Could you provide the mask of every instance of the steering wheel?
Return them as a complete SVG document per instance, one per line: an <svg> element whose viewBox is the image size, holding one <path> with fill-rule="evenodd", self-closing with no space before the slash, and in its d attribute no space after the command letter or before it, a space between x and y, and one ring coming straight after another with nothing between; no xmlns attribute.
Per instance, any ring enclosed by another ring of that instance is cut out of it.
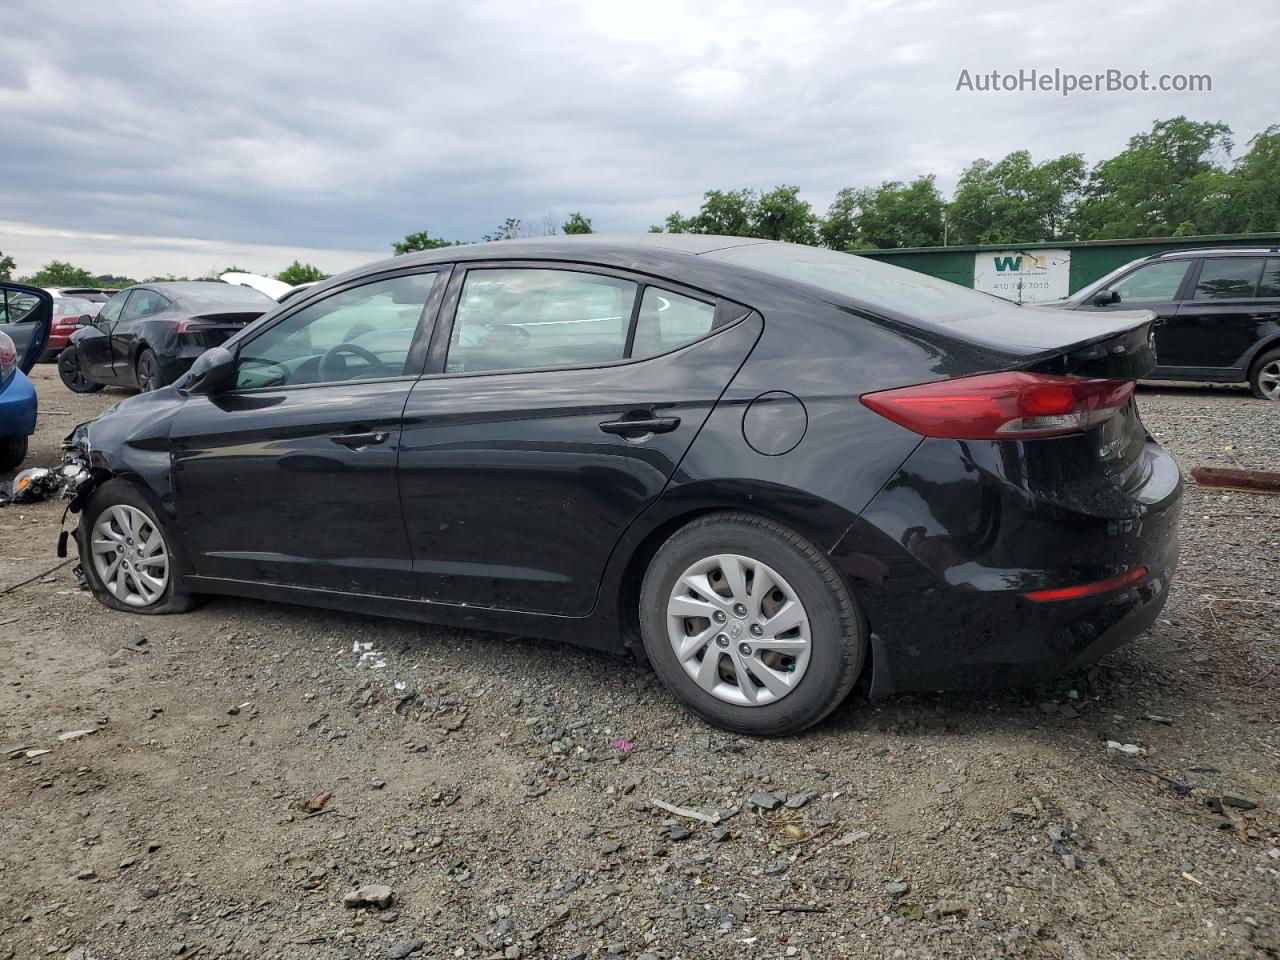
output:
<svg viewBox="0 0 1280 960"><path fill-rule="evenodd" d="M381 373L384 367L383 363L375 354L363 347L352 343L342 343L334 346L325 352L320 361L318 369L318 376L321 381L343 380L350 379L348 370L344 356L351 355L359 357L370 365L370 372Z"/></svg>

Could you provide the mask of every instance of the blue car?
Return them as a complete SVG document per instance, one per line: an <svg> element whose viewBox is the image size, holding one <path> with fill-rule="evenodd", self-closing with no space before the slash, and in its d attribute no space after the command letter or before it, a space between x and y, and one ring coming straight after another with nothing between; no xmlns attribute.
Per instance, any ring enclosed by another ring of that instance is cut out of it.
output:
<svg viewBox="0 0 1280 960"><path fill-rule="evenodd" d="M41 355L48 338L52 319L52 296L43 290L7 282L0 282L0 471L12 470L21 464L27 453L28 439L35 429L38 403L35 388L26 375Z"/></svg>

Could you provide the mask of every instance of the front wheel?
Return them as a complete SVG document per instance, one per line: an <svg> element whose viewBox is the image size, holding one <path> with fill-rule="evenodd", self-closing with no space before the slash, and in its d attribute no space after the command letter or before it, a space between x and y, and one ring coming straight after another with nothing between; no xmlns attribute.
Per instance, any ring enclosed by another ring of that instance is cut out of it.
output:
<svg viewBox="0 0 1280 960"><path fill-rule="evenodd" d="M93 491L81 515L77 538L82 569L94 594L102 604L117 610L147 614L162 614L184 612L194 606L194 599L181 584L176 542L171 531L157 517L147 500L126 480L114 478Z"/></svg>
<svg viewBox="0 0 1280 960"><path fill-rule="evenodd" d="M1280 401L1280 349L1265 354L1255 362L1249 381L1254 396L1260 399L1275 401Z"/></svg>
<svg viewBox="0 0 1280 960"><path fill-rule="evenodd" d="M823 719L845 699L861 671L867 652L867 632L852 596L828 557L789 528L761 517L737 512L706 515L681 528L658 550L646 573L641 590L640 617L645 651L663 682L689 709L715 725L744 734L773 737L795 733Z"/></svg>
<svg viewBox="0 0 1280 960"><path fill-rule="evenodd" d="M65 386L74 392L82 394L96 392L102 390L104 385L90 381L83 371L78 352L73 348L66 348L57 357L57 367L59 376Z"/></svg>
<svg viewBox="0 0 1280 960"><path fill-rule="evenodd" d="M28 436L16 436L0 437L0 471L7 471L18 467L26 457L28 449Z"/></svg>

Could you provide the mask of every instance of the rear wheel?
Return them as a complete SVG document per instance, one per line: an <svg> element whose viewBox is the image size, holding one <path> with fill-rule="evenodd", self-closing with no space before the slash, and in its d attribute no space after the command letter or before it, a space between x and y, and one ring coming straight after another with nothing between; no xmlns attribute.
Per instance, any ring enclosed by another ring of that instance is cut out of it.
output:
<svg viewBox="0 0 1280 960"><path fill-rule="evenodd" d="M103 389L103 384L91 382L84 373L80 361L78 351L73 348L65 348L57 357L57 367L60 379L72 391L78 393L91 393Z"/></svg>
<svg viewBox="0 0 1280 960"><path fill-rule="evenodd" d="M194 606L194 599L181 584L176 541L169 529L156 516L148 501L126 480L114 479L95 489L82 512L77 537L82 569L93 592L99 601L113 609L146 614L182 613Z"/></svg>
<svg viewBox="0 0 1280 960"><path fill-rule="evenodd" d="M697 519L673 535L656 554L644 578L641 594L641 625L645 648L657 674L685 705L711 723L741 733L766 737L795 733L821 720L844 700L860 673L866 656L866 632L849 591L826 555L787 527L750 514L720 513Z"/></svg>
<svg viewBox="0 0 1280 960"><path fill-rule="evenodd" d="M1254 396L1264 400L1280 401L1280 349L1265 354L1255 362L1250 378L1250 386Z"/></svg>
<svg viewBox="0 0 1280 960"><path fill-rule="evenodd" d="M28 450L28 436L16 436L0 437L0 471L10 471L20 465L25 458Z"/></svg>
<svg viewBox="0 0 1280 960"><path fill-rule="evenodd" d="M136 363L136 377L140 391L148 392L160 389L164 384L156 354L149 348L145 348L139 353Z"/></svg>

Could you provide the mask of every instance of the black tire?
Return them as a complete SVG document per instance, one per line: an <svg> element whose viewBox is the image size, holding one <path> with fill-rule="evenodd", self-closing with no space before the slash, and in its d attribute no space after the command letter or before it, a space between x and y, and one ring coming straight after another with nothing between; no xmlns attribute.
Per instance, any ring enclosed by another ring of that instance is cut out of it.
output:
<svg viewBox="0 0 1280 960"><path fill-rule="evenodd" d="M135 371L138 387L141 392L151 392L165 386L164 379L156 354L149 348L143 348L139 353L135 366Z"/></svg>
<svg viewBox="0 0 1280 960"><path fill-rule="evenodd" d="M122 479L112 479L93 491L81 514L77 535L78 550L83 573L95 597L106 607L131 613L154 615L186 612L196 605L197 599L182 586L180 571L185 568L179 544L170 527L157 517L151 505L130 482ZM154 602L146 605L129 604L119 599L103 582L94 564L91 547L94 527L103 512L116 505L126 505L142 512L163 538L169 557L169 573L167 585Z"/></svg>
<svg viewBox="0 0 1280 960"><path fill-rule="evenodd" d="M66 348L59 353L57 360L58 375L66 387L76 393L83 394L92 393L102 390L104 385L90 381L84 373L80 361L78 350L71 348Z"/></svg>
<svg viewBox="0 0 1280 960"><path fill-rule="evenodd" d="M640 609L641 630L648 658L665 685L688 709L714 725L743 734L768 737L794 734L820 721L842 703L854 685L866 660L868 643L865 622L849 590L827 555L784 525L748 513L724 512L701 516L676 532L657 552L646 571L641 590ZM700 688L680 664L667 635L666 605L677 580L692 564L717 554L739 554L771 567L791 585L808 616L811 636L810 663L795 689L773 702L756 706L734 705Z"/></svg>
<svg viewBox="0 0 1280 960"><path fill-rule="evenodd" d="M1274 401L1280 401L1280 383L1275 378L1280 375L1280 350L1274 350L1266 353L1255 361L1250 372L1249 385L1253 395L1259 399Z"/></svg>
<svg viewBox="0 0 1280 960"><path fill-rule="evenodd" d="M28 449L28 436L10 436L0 438L0 471L7 471L12 470L19 466L26 457Z"/></svg>

